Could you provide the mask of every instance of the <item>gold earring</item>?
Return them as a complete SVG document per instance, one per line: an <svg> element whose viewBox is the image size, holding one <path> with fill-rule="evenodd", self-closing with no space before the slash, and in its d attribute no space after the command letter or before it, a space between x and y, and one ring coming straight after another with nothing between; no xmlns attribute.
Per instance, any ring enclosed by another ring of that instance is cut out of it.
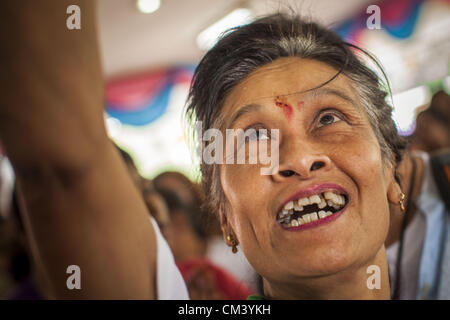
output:
<svg viewBox="0 0 450 320"><path fill-rule="evenodd" d="M228 235L227 236L227 240L230 244L232 247L232 253L236 254L238 250L237 247L237 242L231 234L230 234Z"/></svg>
<svg viewBox="0 0 450 320"><path fill-rule="evenodd" d="M405 194L402 192L401 191L399 203L401 211L404 213L406 210L404 203L405 198Z"/></svg>

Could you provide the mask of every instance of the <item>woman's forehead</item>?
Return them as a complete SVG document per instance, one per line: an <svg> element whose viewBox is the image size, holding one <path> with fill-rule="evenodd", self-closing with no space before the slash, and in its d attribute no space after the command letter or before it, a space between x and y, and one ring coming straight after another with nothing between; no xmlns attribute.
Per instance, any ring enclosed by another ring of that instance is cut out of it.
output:
<svg viewBox="0 0 450 320"><path fill-rule="evenodd" d="M289 97L292 99L300 99L304 97L316 96L307 93L312 93L325 83L334 77L338 71L332 67L324 63L315 60L292 57L287 58L281 58L268 65L259 68L253 72L248 76L229 93L225 101L223 111L225 117L226 117L241 108L249 104L269 102L274 101L279 97ZM350 80L345 75L341 74L326 85L327 88L343 94L357 100Z"/></svg>

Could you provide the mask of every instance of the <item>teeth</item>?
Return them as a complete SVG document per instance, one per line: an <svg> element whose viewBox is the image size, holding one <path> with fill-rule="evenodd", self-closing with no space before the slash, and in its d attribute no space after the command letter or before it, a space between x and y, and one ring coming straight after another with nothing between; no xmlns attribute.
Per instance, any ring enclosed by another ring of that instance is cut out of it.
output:
<svg viewBox="0 0 450 320"><path fill-rule="evenodd" d="M325 218L327 215L325 211L322 210L318 212L318 215L320 219Z"/></svg>
<svg viewBox="0 0 450 320"><path fill-rule="evenodd" d="M334 194L332 194L331 199L329 201L334 205L336 205L338 201L338 199L336 195Z"/></svg>
<svg viewBox="0 0 450 320"><path fill-rule="evenodd" d="M309 197L310 204L319 204L321 201L320 197L318 196L320 195L314 195Z"/></svg>
<svg viewBox="0 0 450 320"><path fill-rule="evenodd" d="M300 206L304 206L302 207L309 205L310 205L310 201L309 198L305 197L306 198L302 198L298 200L298 205Z"/></svg>
<svg viewBox="0 0 450 320"><path fill-rule="evenodd" d="M280 215L282 217L287 216L289 212L288 211L288 210L283 209Z"/></svg>
<svg viewBox="0 0 450 320"><path fill-rule="evenodd" d="M285 209L289 210L294 208L294 204L293 201L289 201L284 207L284 209Z"/></svg>
<svg viewBox="0 0 450 320"><path fill-rule="evenodd" d="M327 217L333 214L330 210L326 212L323 210L318 211L320 212L315 212L308 214L303 215L303 216L296 219L292 219L290 222L288 217L281 219L279 219L278 222L288 227L295 227L299 226L319 220Z"/></svg>
<svg viewBox="0 0 450 320"><path fill-rule="evenodd" d="M334 193L332 201L336 204L339 204L339 195L335 194Z"/></svg>
<svg viewBox="0 0 450 320"><path fill-rule="evenodd" d="M306 215L303 215L302 219L303 219L305 223L307 223L311 222L311 219L309 214L304 214Z"/></svg>
<svg viewBox="0 0 450 320"><path fill-rule="evenodd" d="M334 208L334 210L340 210L345 204L345 196L336 193L331 191L327 191L322 194L318 194L287 202L279 214L277 220L278 222L287 226L298 226L327 217L333 214L331 211L320 210L317 212L313 212L309 214L305 214L301 217L293 220L292 215L296 212L302 212L305 206L316 204L319 209L323 209L328 206Z"/></svg>
<svg viewBox="0 0 450 320"><path fill-rule="evenodd" d="M328 192L330 191L324 193L324 195L325 199L328 200L332 200L334 195L336 195L332 192Z"/></svg>
<svg viewBox="0 0 450 320"><path fill-rule="evenodd" d="M341 208L341 205L340 200L336 199L337 200L328 200L327 202L328 206L335 208L333 209L337 209ZM344 204L345 202L345 201L344 199L344 203L341 204Z"/></svg>
<svg viewBox="0 0 450 320"><path fill-rule="evenodd" d="M333 202L336 204L341 204L341 205L345 203L345 197L342 195L329 191L328 191L324 193L324 197L325 199Z"/></svg>
<svg viewBox="0 0 450 320"><path fill-rule="evenodd" d="M341 204L341 200L340 195L335 195L334 198L334 200L333 200L335 204L339 205Z"/></svg>
<svg viewBox="0 0 450 320"><path fill-rule="evenodd" d="M338 195L334 195L332 201L333 202L337 205L340 203L340 199Z"/></svg>
<svg viewBox="0 0 450 320"><path fill-rule="evenodd" d="M325 208L327 204L327 203L323 197L321 195L320 198L321 202L318 204L318 208L321 209Z"/></svg>

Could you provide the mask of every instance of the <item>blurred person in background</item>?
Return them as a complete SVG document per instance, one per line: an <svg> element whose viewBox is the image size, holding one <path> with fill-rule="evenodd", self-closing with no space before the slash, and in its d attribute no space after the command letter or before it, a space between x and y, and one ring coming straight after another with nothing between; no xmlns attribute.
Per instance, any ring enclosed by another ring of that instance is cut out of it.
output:
<svg viewBox="0 0 450 320"><path fill-rule="evenodd" d="M450 241L449 232L450 208L446 199L450 199L450 188L438 186L438 178L434 171L433 164L439 156L416 150L412 152L408 151L397 169L402 187L407 191L403 208L390 204L390 228L385 244L389 267L389 272L391 284L391 295L393 299L446 299L450 297ZM445 177L443 166L439 163L438 176ZM450 165L450 157L446 156L447 165Z"/></svg>
<svg viewBox="0 0 450 320"><path fill-rule="evenodd" d="M7 298L10 300L40 300L48 298L48 292L41 268L31 253L30 243L23 224L21 209L24 207L20 205L20 198L16 188L14 188L12 199L11 219L13 223L14 233L14 243L9 266L11 275L16 283L16 287Z"/></svg>
<svg viewBox="0 0 450 320"><path fill-rule="evenodd" d="M169 210L165 201L161 194L155 189L152 181L148 179L144 179L143 184L142 195L145 203L154 218L157 222L162 234L166 239L170 239L173 235L171 217L170 219Z"/></svg>
<svg viewBox="0 0 450 320"><path fill-rule="evenodd" d="M204 200L204 196L200 185L193 182L181 172L173 171L166 171L153 178L154 187L158 190L163 190L170 191L176 195L179 200L186 205L191 206L195 206L200 208Z"/></svg>
<svg viewBox="0 0 450 320"><path fill-rule="evenodd" d="M226 266L218 265L207 256L207 250L209 245L208 236L199 206L193 206L185 203L185 199L178 198L180 193L162 188L159 192L166 201L170 215L171 237L167 239L175 260L186 283L191 299L208 299L221 300L225 299L238 300L245 300L253 291L239 278L237 278L229 272Z"/></svg>
<svg viewBox="0 0 450 320"><path fill-rule="evenodd" d="M432 152L432 151L450 147L450 95L443 91L438 91L433 97L430 106L422 112L418 114L416 121L416 127L411 137L410 149L415 150L421 150L427 152Z"/></svg>
<svg viewBox="0 0 450 320"><path fill-rule="evenodd" d="M11 268L10 268L14 245L16 237L14 233L14 227L13 223L10 218L0 216L0 300L6 298L10 294L17 284L11 274Z"/></svg>
<svg viewBox="0 0 450 320"><path fill-rule="evenodd" d="M131 155L121 148L116 145L117 149L125 163L129 173L135 185L140 192L147 207L150 213L155 219L162 233L166 239L170 238L171 234L170 220L167 206L164 200L155 188L152 180L146 179L140 175Z"/></svg>
<svg viewBox="0 0 450 320"><path fill-rule="evenodd" d="M443 91L440 91L432 97L431 105L417 116L415 132L409 137L410 145L398 167L398 173L402 188L409 191L406 196L404 212L397 206L390 205L391 216L389 233L385 243L389 266L389 271L391 283L391 294L394 299L433 299L450 297L450 241L448 226L450 217L450 148L450 96Z"/></svg>
<svg viewBox="0 0 450 320"><path fill-rule="evenodd" d="M17 300L39 300L46 297L46 290L41 271L35 262L31 253L29 241L24 228L18 192L15 186L14 173L6 156L0 154L0 299Z"/></svg>
<svg viewBox="0 0 450 320"><path fill-rule="evenodd" d="M206 253L208 237L202 218L201 212L199 207L187 205L180 199L176 193L168 190L159 190L159 192L166 204L168 209L171 228L171 237L167 239L173 253L176 262L182 262L190 259L204 257Z"/></svg>
<svg viewBox="0 0 450 320"><path fill-rule="evenodd" d="M179 245L174 247L177 253L174 250L175 260L179 261L181 255L186 255L187 251L183 250L184 237L194 240L185 242L190 243L195 247L191 252L196 252L195 256L200 257L206 257L212 262L229 272L240 281L241 281L251 288L255 292L260 292L260 279L256 272L246 259L244 254L239 251L235 254L230 251L228 246L224 243L218 219L214 215L207 212L203 205L204 197L201 185L193 182L182 173L174 171L167 171L156 176L153 180L156 189L163 195L170 206L176 204L176 208L184 208L184 214L178 215L170 208L171 220L173 227L173 232Z"/></svg>
<svg viewBox="0 0 450 320"><path fill-rule="evenodd" d="M2 148L0 142L0 299L4 298L14 286L14 282L10 274L9 264L11 253L13 234L13 226L10 218L11 198L14 180L12 168L7 158L2 153Z"/></svg>

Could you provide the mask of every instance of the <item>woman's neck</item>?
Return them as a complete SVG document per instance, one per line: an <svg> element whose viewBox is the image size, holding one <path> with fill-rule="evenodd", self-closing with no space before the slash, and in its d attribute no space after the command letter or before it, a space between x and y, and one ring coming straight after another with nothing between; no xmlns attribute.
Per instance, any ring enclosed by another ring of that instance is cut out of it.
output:
<svg viewBox="0 0 450 320"><path fill-rule="evenodd" d="M267 298L272 299L288 299L305 300L309 299L332 300L348 299L357 300L386 300L390 299L390 289L387 260L384 246L382 246L374 258L362 266L352 267L334 274L330 275L307 278L301 278L296 281L278 282L269 281L264 278L264 291ZM379 290L371 285L376 284L375 278L379 276ZM369 267L374 265L378 267L375 272Z"/></svg>

